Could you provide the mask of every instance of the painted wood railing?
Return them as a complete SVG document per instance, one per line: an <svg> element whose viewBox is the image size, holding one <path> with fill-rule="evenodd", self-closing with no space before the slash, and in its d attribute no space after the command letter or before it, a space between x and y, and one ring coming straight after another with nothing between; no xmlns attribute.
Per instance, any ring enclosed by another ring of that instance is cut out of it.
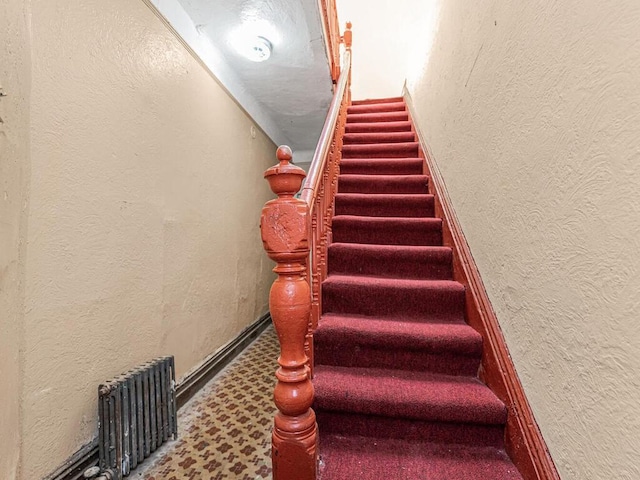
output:
<svg viewBox="0 0 640 480"><path fill-rule="evenodd" d="M278 164L267 170L264 175L277 198L266 203L261 215L261 230L263 245L269 257L276 262L275 272L278 276L272 286L269 300L271 316L279 339L281 352L276 373L277 381L274 393L274 401L277 407L272 434L272 463L274 480L315 480L317 472L317 454L318 436L315 415L312 406L314 395L311 381L313 365L313 336L321 311L321 285L327 273L327 248L331 240L331 226L347 108L350 103L351 25L347 24L344 37L345 48L342 70L306 181L304 170L292 164L292 152L288 146L280 146L277 151ZM295 196L300 190L300 198Z"/></svg>
<svg viewBox="0 0 640 480"><path fill-rule="evenodd" d="M332 80L335 84L338 80L340 75L340 45L341 41L339 24L336 5L336 0L320 0L323 17L323 22L324 36L326 43L327 54L330 65Z"/></svg>

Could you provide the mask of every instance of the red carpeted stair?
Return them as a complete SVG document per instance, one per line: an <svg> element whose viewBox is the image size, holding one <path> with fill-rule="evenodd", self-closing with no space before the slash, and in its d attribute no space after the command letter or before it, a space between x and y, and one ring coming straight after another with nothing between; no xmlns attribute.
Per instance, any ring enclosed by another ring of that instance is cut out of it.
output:
<svg viewBox="0 0 640 480"><path fill-rule="evenodd" d="M349 107L332 229L334 242L328 247L328 276L322 286L323 312L315 336L315 407L320 433L320 479L410 480L522 479L504 451L503 437L507 414L504 404L477 377L482 351L482 337L465 322L465 287L453 280L451 248L442 246L442 219L435 218L434 197L428 193L428 181L402 98L361 101Z"/></svg>

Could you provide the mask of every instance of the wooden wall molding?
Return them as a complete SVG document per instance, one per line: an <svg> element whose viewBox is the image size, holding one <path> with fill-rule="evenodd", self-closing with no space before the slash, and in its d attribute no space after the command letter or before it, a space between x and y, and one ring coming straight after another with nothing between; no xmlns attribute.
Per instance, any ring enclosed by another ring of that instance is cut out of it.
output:
<svg viewBox="0 0 640 480"><path fill-rule="evenodd" d="M454 258L454 279L465 286L466 296L465 308L468 323L483 336L483 356L479 374L481 378L507 406L509 412L505 440L507 452L523 476L527 480L560 480L559 476L536 421L510 355L497 318L487 294L479 272L454 210L443 179L425 137L417 126L418 114L405 84L403 95L409 111L414 131L418 138L420 146L420 156L425 159L424 166L425 172L429 177L429 192L435 195L436 216L443 218L443 240L445 245L452 247Z"/></svg>
<svg viewBox="0 0 640 480"><path fill-rule="evenodd" d="M209 356L193 371L185 376L176 387L177 405L179 409L190 399L212 378L227 365L271 324L271 315L267 312L245 329L236 337L213 354ZM70 457L58 468L42 480L81 480L85 470L98 464L99 456L97 438L82 447Z"/></svg>

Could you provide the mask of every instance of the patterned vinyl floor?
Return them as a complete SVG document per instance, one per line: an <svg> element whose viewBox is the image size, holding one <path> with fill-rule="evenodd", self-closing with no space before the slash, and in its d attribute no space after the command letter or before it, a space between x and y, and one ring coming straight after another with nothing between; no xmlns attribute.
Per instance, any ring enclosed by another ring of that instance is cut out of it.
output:
<svg viewBox="0 0 640 480"><path fill-rule="evenodd" d="M275 408L272 399L279 346L274 329L271 325L229 365L214 378L179 411L179 439L167 444L131 474L129 478L149 480L215 480L224 479L255 480L271 478L271 430Z"/></svg>

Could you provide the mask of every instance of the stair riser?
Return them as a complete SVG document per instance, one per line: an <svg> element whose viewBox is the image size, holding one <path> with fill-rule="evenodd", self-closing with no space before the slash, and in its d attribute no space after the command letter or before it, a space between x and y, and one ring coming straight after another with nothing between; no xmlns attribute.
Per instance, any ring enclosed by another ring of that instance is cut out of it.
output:
<svg viewBox="0 0 640 480"><path fill-rule="evenodd" d="M314 336L314 359L316 364L351 367L374 368L387 368L392 369L401 366L403 370L419 371L445 374L473 376L477 374L480 362L480 355L470 357L448 352L442 352L430 353L422 351L403 349L399 347L392 349L368 345L357 342L343 342L333 338L326 338L317 332Z"/></svg>
<svg viewBox="0 0 640 480"><path fill-rule="evenodd" d="M429 280L451 280L453 275L452 268L451 255L447 254L436 256L425 254L396 254L384 252L354 252L350 250L329 247L328 256L328 266L329 274L366 275L390 278L422 279Z"/></svg>
<svg viewBox="0 0 640 480"><path fill-rule="evenodd" d="M391 102L387 103L383 103L363 105L354 105L350 106L347 110L348 114L377 113L381 113L401 111L404 112L406 111L406 106L404 102Z"/></svg>
<svg viewBox="0 0 640 480"><path fill-rule="evenodd" d="M378 133L401 132L408 132L412 131L410 122L405 122L402 121L398 122L390 122L368 123L348 123L345 127L345 133Z"/></svg>
<svg viewBox="0 0 640 480"><path fill-rule="evenodd" d="M418 146L416 142L410 143L384 144L344 145L342 151L342 158L414 158L418 157Z"/></svg>
<svg viewBox="0 0 640 480"><path fill-rule="evenodd" d="M374 225L370 226L361 222L356 222L334 218L332 229L333 242L373 244L406 245L425 246L433 246L442 245L442 236L441 223L430 224L426 225L413 225L405 227L402 231L390 231L389 229Z"/></svg>
<svg viewBox="0 0 640 480"><path fill-rule="evenodd" d="M314 406L317 422L321 429L321 434L334 434L399 439L409 441L446 443L462 445L485 446L499 448L504 448L504 426L479 425L460 423L430 422L359 414L331 412Z"/></svg>
<svg viewBox="0 0 640 480"><path fill-rule="evenodd" d="M429 195L414 197L369 196L363 197L358 196L354 198L348 195L337 195L335 201L335 215L355 215L381 217L433 217L435 213L434 200L433 196Z"/></svg>
<svg viewBox="0 0 640 480"><path fill-rule="evenodd" d="M400 176L387 176L383 177L372 175L364 175L359 177L355 177L344 175L340 175L338 181L338 193L356 193L379 194L428 194L428 181L427 177L422 175Z"/></svg>
<svg viewBox="0 0 640 480"><path fill-rule="evenodd" d="M442 321L459 321L464 318L464 291L451 289L390 287L372 284L335 284L326 282L322 285L323 303L323 313L334 313L360 315L381 318L398 318L411 319L417 321L428 321L435 319Z"/></svg>
<svg viewBox="0 0 640 480"><path fill-rule="evenodd" d="M373 105L377 104L386 103L405 102L403 97L388 97L386 98L368 99L356 100L352 101L352 106L363 105Z"/></svg>
<svg viewBox="0 0 640 480"><path fill-rule="evenodd" d="M360 159L342 159L340 166L340 174L379 175L421 175L423 172L423 166L422 159L392 160L387 161Z"/></svg>
<svg viewBox="0 0 640 480"><path fill-rule="evenodd" d="M392 122L399 122L397 121L405 122L409 121L408 114L407 112L389 112L385 113L376 113L354 114L347 114L347 123L369 123Z"/></svg>
<svg viewBox="0 0 640 480"><path fill-rule="evenodd" d="M346 134L343 138L344 145L364 144L385 143L390 143L415 142L415 135L411 132L379 132L377 133L354 133Z"/></svg>

